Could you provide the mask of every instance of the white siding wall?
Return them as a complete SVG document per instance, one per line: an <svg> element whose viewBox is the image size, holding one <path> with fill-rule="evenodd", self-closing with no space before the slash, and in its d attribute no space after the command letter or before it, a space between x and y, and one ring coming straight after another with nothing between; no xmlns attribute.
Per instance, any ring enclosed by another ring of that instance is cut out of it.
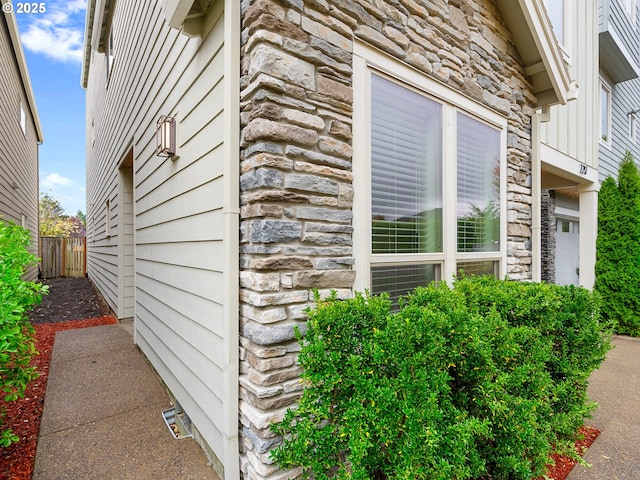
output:
<svg viewBox="0 0 640 480"><path fill-rule="evenodd" d="M95 218L95 242L89 232L88 273L115 311L125 317L135 314L136 341L218 458L225 457L224 435L237 435L237 421L229 422L223 416L226 391L223 385L224 344L223 306L225 251L223 223L224 194L229 189L224 175L225 163L232 160L223 156L225 123L224 100L224 19L221 2L216 3L207 20L210 30L203 38L189 38L168 27L159 3L117 0L113 25L115 63L107 86L104 54L92 53L88 80L87 103L87 125L88 151L88 218ZM159 115L177 115L179 158L174 160L155 156L155 125ZM118 168L132 144L133 148L132 180ZM108 198L111 206L111 238L105 236L105 205ZM227 432L226 422L235 424L235 432ZM129 297L127 286L135 283L134 293ZM133 188L130 193L126 186L130 180Z"/></svg>
<svg viewBox="0 0 640 480"><path fill-rule="evenodd" d="M32 244L30 251L38 256L38 201L39 197L38 164L38 137L17 61L7 22L8 16L2 14L0 18L0 218L22 225L23 215L26 219L26 227L31 232ZM26 117L26 136L23 132L20 121L20 104L22 104ZM26 278L30 280L36 278L38 272L37 265L28 270Z"/></svg>
<svg viewBox="0 0 640 480"><path fill-rule="evenodd" d="M629 112L640 109L640 77L612 85L611 138L610 145L599 145L599 167L601 181L608 176L617 177L619 164L628 149L636 161L640 161L640 111L636 116L636 125L637 129L635 140L629 139ZM600 4L606 4L603 15L600 19L600 30L613 26L620 35L628 52L632 55L632 59L636 64L640 63L640 8L640 2L636 2L636 19L632 21L619 0L599 0ZM607 72L602 72L603 77L607 78Z"/></svg>
<svg viewBox="0 0 640 480"><path fill-rule="evenodd" d="M597 168L597 142L599 85L597 76L598 44L596 17L597 13L597 2L590 0L565 0L570 2L571 21L569 66L571 77L579 86L578 98L562 105L552 107L550 121L541 124L541 141L570 157L593 168Z"/></svg>

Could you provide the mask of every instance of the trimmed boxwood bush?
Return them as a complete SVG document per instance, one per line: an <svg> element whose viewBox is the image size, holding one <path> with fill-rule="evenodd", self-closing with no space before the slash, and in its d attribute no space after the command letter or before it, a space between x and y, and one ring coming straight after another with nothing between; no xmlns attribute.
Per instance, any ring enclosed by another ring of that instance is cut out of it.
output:
<svg viewBox="0 0 640 480"><path fill-rule="evenodd" d="M420 288L401 301L400 311L392 313L389 298L357 294L350 300L320 299L309 313L308 330L300 339L302 347L299 356L305 387L297 409L289 410L281 423L273 425L272 430L283 437L283 443L271 453L281 467L301 466L312 478L369 479L529 479L543 474L553 447L568 446L593 407L586 397L586 380L593 369L598 367L609 348L608 335L599 324L597 302L591 293L581 288L481 279L459 279L452 289L443 284Z"/></svg>
<svg viewBox="0 0 640 480"><path fill-rule="evenodd" d="M28 252L30 237L29 232L12 223L6 223L0 220L0 389L6 402L11 402L24 395L27 384L38 376L35 367L29 366L32 356L36 354L33 338L34 329L28 321L26 314L31 307L40 302L42 294L47 292L47 287L33 282L24 281L23 276L27 267L37 262L37 258ZM1 429L0 434L0 446L6 447L19 439L8 429ZM0 428L5 414L5 411L0 411Z"/></svg>

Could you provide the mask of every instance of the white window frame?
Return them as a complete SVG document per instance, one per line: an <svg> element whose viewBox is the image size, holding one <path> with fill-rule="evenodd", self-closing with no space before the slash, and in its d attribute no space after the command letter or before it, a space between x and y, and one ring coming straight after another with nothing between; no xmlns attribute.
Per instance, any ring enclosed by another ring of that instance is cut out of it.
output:
<svg viewBox="0 0 640 480"><path fill-rule="evenodd" d="M636 19L636 0L621 0L622 2L624 11L625 11L632 23L635 23Z"/></svg>
<svg viewBox="0 0 640 480"><path fill-rule="evenodd" d="M419 262L440 265L441 280L451 282L456 274L458 262L487 260L497 262L497 276L501 279L507 272L507 117L428 77L423 73L359 41L354 41L354 47L354 100L354 162L353 166L354 178L354 227L353 244L358 246L354 251L356 276L353 288L360 291L371 288L371 266L396 265L401 259ZM374 72L435 100L443 105L443 242L443 251L439 253L380 255L372 254L371 223L371 134L370 129L371 107L371 76ZM498 252L458 252L457 233L457 221L446 221L450 218L457 219L456 147L457 141L456 118L457 112L462 112L492 126L500 131L500 247Z"/></svg>
<svg viewBox="0 0 640 480"><path fill-rule="evenodd" d="M26 112L22 100L19 100L19 122L25 138L27 138L27 131Z"/></svg>
<svg viewBox="0 0 640 480"><path fill-rule="evenodd" d="M108 87L113 70L115 62L114 48L113 31L113 27L108 36L106 43L105 49L105 53L106 77L105 88Z"/></svg>
<svg viewBox="0 0 640 480"><path fill-rule="evenodd" d="M636 143L637 135L637 113L635 112L630 112L628 115L628 124L629 128L628 130L629 140L633 142L634 143Z"/></svg>
<svg viewBox="0 0 640 480"><path fill-rule="evenodd" d="M112 236L111 229L111 202L108 198L106 201L105 208L105 234L106 238L110 238Z"/></svg>
<svg viewBox="0 0 640 480"><path fill-rule="evenodd" d="M598 99L598 110L599 114L598 118L599 122L598 133L598 139L600 144L605 146L610 149L612 145L612 127L611 123L612 119L612 86L602 77L600 77L600 85ZM608 96L607 109L606 113L602 111L602 99L601 95L603 90L607 92ZM602 123L603 115L606 115L607 121L607 132L602 132Z"/></svg>

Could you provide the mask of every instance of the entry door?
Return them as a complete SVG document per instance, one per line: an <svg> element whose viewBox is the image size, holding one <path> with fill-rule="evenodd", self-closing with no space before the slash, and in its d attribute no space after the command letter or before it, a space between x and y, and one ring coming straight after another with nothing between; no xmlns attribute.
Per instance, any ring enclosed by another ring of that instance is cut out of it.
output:
<svg viewBox="0 0 640 480"><path fill-rule="evenodd" d="M555 273L556 277L555 284L566 285L570 284L579 285L579 222L575 220L558 218L556 228L556 257Z"/></svg>

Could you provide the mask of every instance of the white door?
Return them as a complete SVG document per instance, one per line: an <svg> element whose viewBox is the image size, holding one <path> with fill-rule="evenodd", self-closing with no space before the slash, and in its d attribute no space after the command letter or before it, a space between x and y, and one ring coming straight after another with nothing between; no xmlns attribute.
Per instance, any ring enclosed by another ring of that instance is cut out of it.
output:
<svg viewBox="0 0 640 480"><path fill-rule="evenodd" d="M567 284L579 285L579 222L576 220L558 218L556 228L556 250L555 283L561 285L569 285Z"/></svg>

